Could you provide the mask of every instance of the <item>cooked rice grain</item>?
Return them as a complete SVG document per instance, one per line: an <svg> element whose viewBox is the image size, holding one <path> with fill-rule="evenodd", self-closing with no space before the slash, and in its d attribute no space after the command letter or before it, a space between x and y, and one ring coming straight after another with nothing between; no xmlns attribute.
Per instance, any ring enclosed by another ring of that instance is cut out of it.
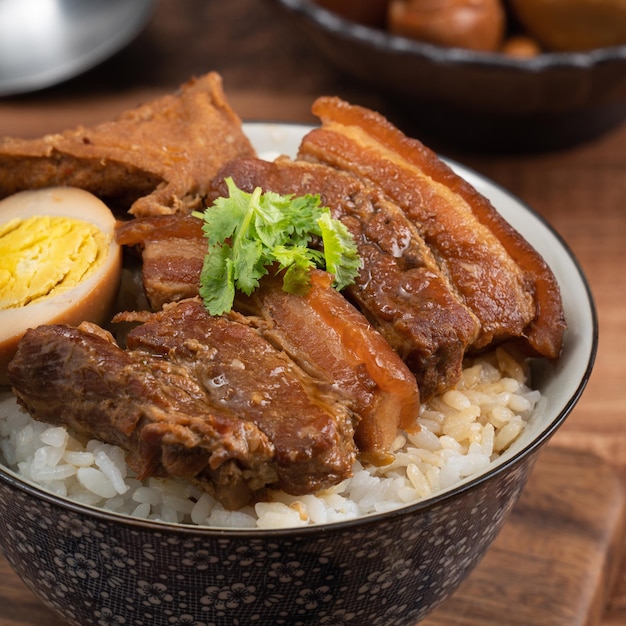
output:
<svg viewBox="0 0 626 626"><path fill-rule="evenodd" d="M0 402L0 452L3 463L25 479L61 496L66 496L78 502L145 519L216 527L261 528L278 528L330 523L388 510L429 497L483 471L519 437L542 395L527 386L525 365L501 348L467 365L456 388L422 406L416 432L400 433L393 445L395 459L385 467L364 467L357 461L353 477L332 488L312 495L298 497L275 491L269 502L261 502L238 511L228 511L209 494L192 485L175 480L152 478L139 482L125 464L123 450L94 440L83 445L63 428L36 422L20 410L13 396L6 394Z"/></svg>

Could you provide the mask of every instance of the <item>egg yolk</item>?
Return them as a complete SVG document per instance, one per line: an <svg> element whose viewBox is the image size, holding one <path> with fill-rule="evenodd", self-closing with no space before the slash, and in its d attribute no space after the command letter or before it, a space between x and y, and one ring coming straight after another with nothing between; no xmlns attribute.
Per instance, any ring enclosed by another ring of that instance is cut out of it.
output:
<svg viewBox="0 0 626 626"><path fill-rule="evenodd" d="M0 226L0 309L18 308L57 295L75 286L90 276L104 261L110 242L102 231L93 224L79 219L57 216L34 216L24 219L15 218Z"/></svg>

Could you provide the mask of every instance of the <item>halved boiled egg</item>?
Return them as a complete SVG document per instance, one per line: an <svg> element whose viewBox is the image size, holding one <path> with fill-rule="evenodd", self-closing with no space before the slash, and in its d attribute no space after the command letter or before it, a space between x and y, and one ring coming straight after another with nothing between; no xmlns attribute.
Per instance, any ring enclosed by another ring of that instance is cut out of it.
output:
<svg viewBox="0 0 626 626"><path fill-rule="evenodd" d="M44 324L66 323L76 325L84 320L100 324L107 321L117 294L121 272L121 249L114 239L115 219L109 208L93 194L77 188L58 187L17 193L0 201L0 384L8 384L6 369L15 352L17 344L27 329Z"/></svg>

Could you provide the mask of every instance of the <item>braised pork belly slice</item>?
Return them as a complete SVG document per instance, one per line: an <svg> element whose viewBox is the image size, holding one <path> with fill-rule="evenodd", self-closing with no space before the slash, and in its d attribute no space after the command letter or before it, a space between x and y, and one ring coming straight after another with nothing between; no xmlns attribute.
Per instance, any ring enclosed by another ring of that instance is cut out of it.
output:
<svg viewBox="0 0 626 626"><path fill-rule="evenodd" d="M190 215L166 215L164 216L137 218L118 223L116 230L116 240L120 245L137 247L141 251L142 267L141 271L144 290L151 307L156 312L165 304L198 295L199 279L208 245L202 231L202 221Z"/></svg>
<svg viewBox="0 0 626 626"><path fill-rule="evenodd" d="M115 119L89 127L82 126L35 139L0 138L0 198L21 190L63 185L83 188L93 193L115 207L136 215L154 215L180 212L185 213L201 208L206 187L220 165L237 156L251 156L256 153L241 127L241 121L230 106L225 96L220 75L213 72L186 82L178 91L125 111Z"/></svg>
<svg viewBox="0 0 626 626"><path fill-rule="evenodd" d="M155 314L143 313L120 315L126 321L144 321L129 334L127 350L121 350L104 330L87 324L80 327L44 326L27 332L9 368L9 376L19 402L35 419L67 426L77 433L115 444L127 449L129 463L141 476L164 475L191 480L203 487L231 509L261 497L267 488L280 488L297 496L335 485L351 474L355 451L352 413L331 386L311 377L283 352L272 346L248 320L237 314L226 317L211 317L198 300L186 300Z"/></svg>
<svg viewBox="0 0 626 626"><path fill-rule="evenodd" d="M377 189L352 175L326 166L281 158L272 163L258 159L238 159L225 166L217 175L211 197L227 194L223 178L231 176L238 187L250 193L256 186L282 194L319 194L322 204L329 207L333 217L342 221L354 236L363 265L355 284L345 290L346 295L368 319L408 366L417 379L421 397L425 400L450 388L460 377L464 355L477 336L478 320L463 302L439 267L430 250L406 215Z"/></svg>
<svg viewBox="0 0 626 626"><path fill-rule="evenodd" d="M484 348L496 342L517 338L534 354L556 359L560 354L565 323L559 289L555 278L543 259L520 234L511 227L485 198L419 141L407 137L380 114L332 97L321 97L313 104L313 112L321 119L322 125L305 136L299 149L299 159L321 163L349 172L380 187L388 198L399 206L416 226L441 266L480 322L480 332L474 343L475 348Z"/></svg>
<svg viewBox="0 0 626 626"><path fill-rule="evenodd" d="M301 367L317 376L322 372L345 399L357 418L355 438L361 461L380 465L392 461L391 447L400 429L416 430L419 410L419 393L416 379L405 364L384 339L368 322L366 318L337 291L331 287L332 276L325 272L315 269L311 275L310 290L302 296L290 294L282 290L282 276L268 275L263 278L258 289L249 297L238 295L235 304L237 309L264 319L263 334L274 344L287 352Z"/></svg>

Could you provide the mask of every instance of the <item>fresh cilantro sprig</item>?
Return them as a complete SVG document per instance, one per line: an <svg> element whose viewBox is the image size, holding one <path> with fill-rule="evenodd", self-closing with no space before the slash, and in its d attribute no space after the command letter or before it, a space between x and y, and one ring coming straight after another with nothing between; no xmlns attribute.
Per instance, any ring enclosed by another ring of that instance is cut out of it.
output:
<svg viewBox="0 0 626 626"><path fill-rule="evenodd" d="M215 316L231 310L237 289L249 296L258 286L260 278L269 272L269 266L276 266L283 273L283 289L290 293L305 293L309 283L309 270L314 267L324 269L334 276L333 286L339 290L354 282L360 266L360 260L353 237L342 222L331 217L330 209L320 206L320 195L284 196L270 191L263 193L259 187L251 194L239 189L230 177L225 180L230 196L219 198L203 212L194 212L195 216L203 219L203 232L208 241L208 248L200 278L200 294L208 311ZM321 242L319 249L310 247L313 242Z"/></svg>

